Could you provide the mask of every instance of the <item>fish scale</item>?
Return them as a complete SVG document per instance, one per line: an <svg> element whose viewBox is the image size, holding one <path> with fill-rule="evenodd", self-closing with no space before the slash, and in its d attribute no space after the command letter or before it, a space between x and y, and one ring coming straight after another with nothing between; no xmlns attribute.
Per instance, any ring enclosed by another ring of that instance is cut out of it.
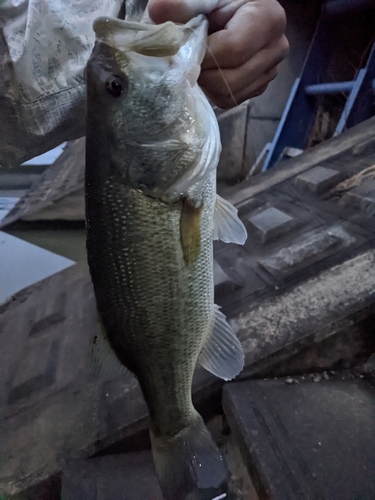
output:
<svg viewBox="0 0 375 500"><path fill-rule="evenodd" d="M127 366L132 366L132 370L138 378L143 380L144 392L153 394L154 417L159 424L154 423L154 427L165 426L164 415L158 416L165 404L165 394L175 395L175 413L181 414L181 420L168 418L167 433L173 435L197 414L191 403L191 383L198 355L211 332L209 327L213 317L212 244L212 215L215 197L215 179L212 174L202 190L205 207L202 213L201 252L197 261L190 266L185 266L179 237L180 209L171 207L160 201L145 196L139 191L124 186L119 179L114 178L105 183L101 197L102 205L100 214L87 212L90 223L88 251L90 257L91 244L96 247L95 263L91 266L97 268L93 280L102 321L107 327L107 335L119 359ZM117 337L120 324L125 332L140 332L127 340L125 346ZM148 377L144 374L145 364L149 366ZM172 383L171 374L175 376L174 387L167 387ZM157 387L153 387L153 379L158 380ZM96 264L98 260L103 263L99 268Z"/></svg>

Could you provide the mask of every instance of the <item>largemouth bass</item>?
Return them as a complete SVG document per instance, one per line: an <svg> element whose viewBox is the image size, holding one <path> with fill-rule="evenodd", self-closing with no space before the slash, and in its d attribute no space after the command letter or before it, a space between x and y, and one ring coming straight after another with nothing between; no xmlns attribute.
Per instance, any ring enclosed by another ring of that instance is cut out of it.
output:
<svg viewBox="0 0 375 500"><path fill-rule="evenodd" d="M88 260L100 316L109 344L120 362L132 371L138 379L149 410L151 421L150 433L155 467L166 500L210 499L220 491L228 475L222 456L192 403L191 392L193 373L198 363L219 377L229 380L241 372L244 357L241 345L214 301L213 266L213 238L244 244L246 231L234 207L216 195L216 169L221 147L218 127L214 112L197 84L197 80L206 45L207 23L202 15L185 25L140 23L103 18L94 23L97 41L87 67L88 104L86 158L86 204Z"/></svg>

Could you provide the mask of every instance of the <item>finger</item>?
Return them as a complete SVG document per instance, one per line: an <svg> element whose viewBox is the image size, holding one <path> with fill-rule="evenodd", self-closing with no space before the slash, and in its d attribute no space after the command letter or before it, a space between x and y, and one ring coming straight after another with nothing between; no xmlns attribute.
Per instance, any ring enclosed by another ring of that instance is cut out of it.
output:
<svg viewBox="0 0 375 500"><path fill-rule="evenodd" d="M210 25L209 29L211 33L225 28L227 24L230 20L235 14L237 10L250 1L251 2L255 0L221 0L217 8L209 13L208 18L209 16ZM264 0L267 1L274 1L272 0Z"/></svg>
<svg viewBox="0 0 375 500"><path fill-rule="evenodd" d="M269 8L270 3L273 7L273 2L265 2L264 5L269 7L259 8L258 2L248 2L237 10L223 29L211 34L208 38L208 49L202 66L206 69L219 67L237 67L243 64L273 40L280 37L284 33L285 25L285 13L281 6L276 1L277 7Z"/></svg>
<svg viewBox="0 0 375 500"><path fill-rule="evenodd" d="M179 23L185 23L194 17L200 14L206 14L206 15L216 9L221 0L149 0L148 5L148 10L151 20L157 24L158 24L168 21Z"/></svg>
<svg viewBox="0 0 375 500"><path fill-rule="evenodd" d="M278 68L276 67L271 70L266 74L263 75L249 86L234 94L229 91L225 94L219 94L206 89L203 85L202 88L205 93L210 100L221 109L229 109L234 107L251 98L261 95L267 88L270 82L277 76Z"/></svg>
<svg viewBox="0 0 375 500"><path fill-rule="evenodd" d="M250 86L262 76L278 65L285 57L289 45L282 40L279 40L268 48L263 49L239 68L221 68L202 70L199 81L201 85L208 89L211 93L227 95L229 87L234 95L242 89Z"/></svg>
<svg viewBox="0 0 375 500"><path fill-rule="evenodd" d="M251 95L242 98L238 97L234 100L233 98L229 97L228 98L221 95L211 94L205 91L206 96L210 99L211 102L221 109L231 109L254 97L256 97L260 95L268 88L268 84L250 93Z"/></svg>

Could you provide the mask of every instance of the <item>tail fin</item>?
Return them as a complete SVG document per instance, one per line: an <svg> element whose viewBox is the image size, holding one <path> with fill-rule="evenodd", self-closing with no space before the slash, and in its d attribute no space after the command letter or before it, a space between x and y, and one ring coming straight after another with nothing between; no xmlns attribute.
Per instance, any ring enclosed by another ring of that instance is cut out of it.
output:
<svg viewBox="0 0 375 500"><path fill-rule="evenodd" d="M211 500L225 491L228 472L223 459L209 432L200 416L199 416L194 424L181 431L172 438L156 437L151 433L151 440L154 463L156 471L163 494L166 500Z"/></svg>

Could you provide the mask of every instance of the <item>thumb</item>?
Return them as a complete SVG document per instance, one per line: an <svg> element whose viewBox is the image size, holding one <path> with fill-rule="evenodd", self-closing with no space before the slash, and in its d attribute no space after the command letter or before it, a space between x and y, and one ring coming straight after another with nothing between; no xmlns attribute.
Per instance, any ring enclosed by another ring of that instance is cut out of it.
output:
<svg viewBox="0 0 375 500"><path fill-rule="evenodd" d="M184 24L194 17L200 14L208 14L218 6L221 0L149 0L148 5L148 12L151 19L154 23L159 24L168 21Z"/></svg>

